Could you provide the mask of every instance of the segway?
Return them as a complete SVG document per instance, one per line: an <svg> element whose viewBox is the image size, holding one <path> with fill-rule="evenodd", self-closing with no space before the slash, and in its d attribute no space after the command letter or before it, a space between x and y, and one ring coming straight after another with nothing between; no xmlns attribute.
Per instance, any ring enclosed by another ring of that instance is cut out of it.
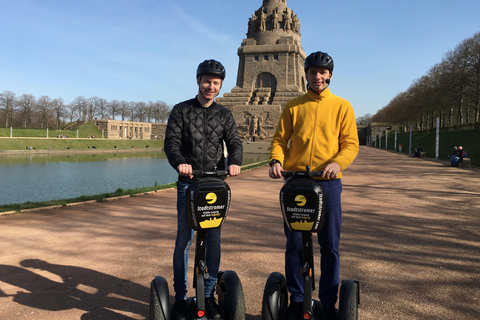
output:
<svg viewBox="0 0 480 320"><path fill-rule="evenodd" d="M225 220L228 212L231 195L229 185L220 177L228 175L228 170L215 170L211 171L193 170L193 175L200 178L187 189L187 217L190 227L196 231L195 257L193 285L196 295L187 299L187 304L191 310L192 320L208 320L205 310L204 280L209 277L205 259L207 230L221 227ZM221 310L223 320L245 320L245 309L243 288L240 280L235 271L219 271L216 287L217 300ZM150 320L175 320L172 314L172 307L169 302L169 293L168 284L164 277L158 275L151 281L150 296Z"/></svg>
<svg viewBox="0 0 480 320"><path fill-rule="evenodd" d="M323 315L321 303L313 299L312 294L315 289L315 285L312 232L320 232L323 226L325 213L324 202L325 195L321 186L314 181L311 177L323 175L321 171L313 172L308 166L305 171L282 172L282 177L289 178L280 191L280 202L284 220L290 230L302 232L303 266L300 271L303 277L304 287L303 320L323 320ZM295 319L287 319L286 311L288 306L288 291L285 277L280 272L273 272L269 277L265 286L262 304L262 320L297 320ZM358 320L359 290L359 281L350 279L342 280L339 297L339 308L337 312L337 320Z"/></svg>

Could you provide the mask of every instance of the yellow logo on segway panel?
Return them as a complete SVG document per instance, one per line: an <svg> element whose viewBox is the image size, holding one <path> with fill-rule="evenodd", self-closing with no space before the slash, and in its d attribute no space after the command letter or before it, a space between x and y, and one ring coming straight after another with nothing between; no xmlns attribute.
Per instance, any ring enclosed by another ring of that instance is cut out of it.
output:
<svg viewBox="0 0 480 320"><path fill-rule="evenodd" d="M199 223L201 228L203 229L216 228L220 226L223 220L223 218L211 218L211 219L204 221L203 221Z"/></svg>
<svg viewBox="0 0 480 320"><path fill-rule="evenodd" d="M291 222L290 225L293 230L300 231L307 231L311 230L313 226L313 222L309 222L304 219L301 219L301 221ZM299 194L294 199L297 206L301 207L305 206L305 205L307 201L306 197L303 195Z"/></svg>
<svg viewBox="0 0 480 320"><path fill-rule="evenodd" d="M297 195L295 198L295 201L298 206L304 206L306 204L306 200L305 196L301 195Z"/></svg>
<svg viewBox="0 0 480 320"><path fill-rule="evenodd" d="M217 200L217 195L214 193L208 193L205 198L206 199L208 204L212 204L216 202Z"/></svg>
<svg viewBox="0 0 480 320"><path fill-rule="evenodd" d="M304 220L303 220L299 222L294 222L290 223L291 228L296 231L309 231L311 230L313 226L313 222L308 222Z"/></svg>

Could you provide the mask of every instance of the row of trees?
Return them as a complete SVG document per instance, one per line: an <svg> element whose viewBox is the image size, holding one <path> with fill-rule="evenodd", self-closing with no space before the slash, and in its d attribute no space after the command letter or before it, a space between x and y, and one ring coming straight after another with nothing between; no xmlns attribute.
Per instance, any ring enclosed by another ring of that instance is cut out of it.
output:
<svg viewBox="0 0 480 320"><path fill-rule="evenodd" d="M413 82L406 92L402 92L392 99L387 106L377 112L372 118L372 122L387 122L405 129L411 124L417 130L427 130L436 127L436 118L440 118L440 127L460 125L479 122L480 112L480 31L471 38L466 39L445 55L442 61L434 66L423 76Z"/></svg>
<svg viewBox="0 0 480 320"><path fill-rule="evenodd" d="M110 101L97 97L87 98L80 96L69 104L65 104L62 98L56 99L52 99L47 96L41 96L38 100L32 94L23 94L17 97L16 94L10 91L4 91L0 96L0 123L8 127L41 128L54 128L59 129L65 122L73 122L77 120L84 121L89 121L93 119L116 119L145 122L166 123L172 107L161 101L151 102L131 102L114 100Z"/></svg>

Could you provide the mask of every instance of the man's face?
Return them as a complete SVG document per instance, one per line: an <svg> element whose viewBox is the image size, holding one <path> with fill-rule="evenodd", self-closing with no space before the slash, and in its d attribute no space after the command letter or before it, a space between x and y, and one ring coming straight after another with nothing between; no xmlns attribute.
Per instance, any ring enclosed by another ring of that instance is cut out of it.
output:
<svg viewBox="0 0 480 320"><path fill-rule="evenodd" d="M219 76L211 75L206 74L201 76L197 79L197 82L199 86L199 89L201 93L206 100L213 100L219 93L222 86L222 80Z"/></svg>
<svg viewBox="0 0 480 320"><path fill-rule="evenodd" d="M328 69L319 67L310 67L307 71L307 80L310 87L314 90L318 92L323 91L328 85L326 82L327 79L331 79L332 75Z"/></svg>

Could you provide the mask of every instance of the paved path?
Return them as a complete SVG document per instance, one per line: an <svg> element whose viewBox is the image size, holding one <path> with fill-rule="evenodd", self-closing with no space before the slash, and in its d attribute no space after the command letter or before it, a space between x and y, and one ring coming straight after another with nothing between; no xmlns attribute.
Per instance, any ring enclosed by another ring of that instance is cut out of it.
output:
<svg viewBox="0 0 480 320"><path fill-rule="evenodd" d="M342 241L341 246L341 278L357 278L361 284L360 319L476 319L480 313L480 172L473 169L451 168L442 163L414 158L362 146L359 156L344 176ZM106 202L0 217L0 319L144 319L148 317L149 283L155 275L165 275L171 286L172 272L171 263L175 234L175 189L170 189L153 194ZM277 195L283 182L267 178L267 167L262 167L228 179L232 192L231 210L222 231L222 268L236 270L245 289L247 320L260 320L261 304L264 283L271 271L282 271L284 239Z"/></svg>

